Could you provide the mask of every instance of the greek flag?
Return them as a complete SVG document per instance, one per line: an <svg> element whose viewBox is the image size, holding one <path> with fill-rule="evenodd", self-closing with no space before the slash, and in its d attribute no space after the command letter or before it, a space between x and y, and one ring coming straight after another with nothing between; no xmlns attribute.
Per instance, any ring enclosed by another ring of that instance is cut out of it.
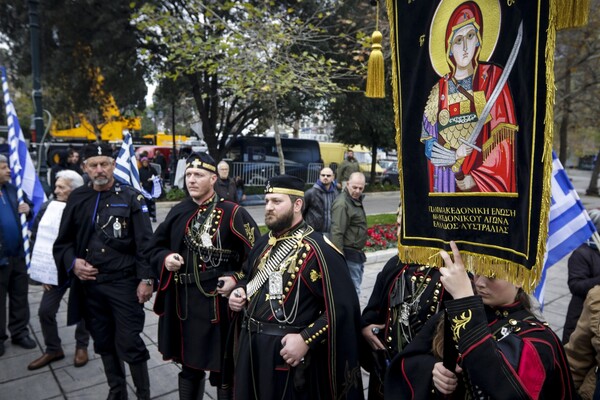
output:
<svg viewBox="0 0 600 400"><path fill-rule="evenodd" d="M10 97L8 86L6 71L5 67L0 67L4 100L6 110L8 129L9 155L9 161L11 172L11 181L17 188L18 201L20 205L24 200L23 193L25 193L34 205L33 210L34 215L38 212L42 204L46 201L46 197L37 175L22 132L20 126L14 106ZM20 218L22 229L22 236L27 266L29 267L30 257L30 253L28 231L28 225L25 214L20 214Z"/></svg>
<svg viewBox="0 0 600 400"><path fill-rule="evenodd" d="M152 195L143 189L140 183L139 170L138 172L137 162L131 136L129 133L125 133L121 148L116 161L116 166L114 174L115 178L122 184L130 185L142 193L145 198L151 199Z"/></svg>
<svg viewBox="0 0 600 400"><path fill-rule="evenodd" d="M162 192L162 184L160 176L155 175L153 178L153 184L152 195L151 193L152 198L158 198L161 196Z"/></svg>
<svg viewBox="0 0 600 400"><path fill-rule="evenodd" d="M551 186L551 201L548 236L547 241L547 252L540 282L534 291L534 295L543 309L544 297L544 289L547 270L556 263L589 239L596 231L595 227L580 200L556 154L553 151L553 168Z"/></svg>

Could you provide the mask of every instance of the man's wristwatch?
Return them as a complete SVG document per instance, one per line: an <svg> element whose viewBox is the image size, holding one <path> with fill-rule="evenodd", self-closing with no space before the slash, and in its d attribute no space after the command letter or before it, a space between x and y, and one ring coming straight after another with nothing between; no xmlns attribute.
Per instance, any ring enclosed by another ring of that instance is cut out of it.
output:
<svg viewBox="0 0 600 400"><path fill-rule="evenodd" d="M148 286L152 286L153 284L153 279L141 279L141 282L145 283Z"/></svg>

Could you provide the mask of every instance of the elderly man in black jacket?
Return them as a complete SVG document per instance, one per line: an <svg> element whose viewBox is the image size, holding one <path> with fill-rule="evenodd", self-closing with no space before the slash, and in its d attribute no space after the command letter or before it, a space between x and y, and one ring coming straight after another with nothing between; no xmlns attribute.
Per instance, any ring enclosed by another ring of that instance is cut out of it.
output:
<svg viewBox="0 0 600 400"><path fill-rule="evenodd" d="M144 327L145 315L143 304L151 298L153 292L154 276L146 257L146 250L152 234L152 229L144 196L130 186L123 186L114 180L115 161L112 157L112 149L106 145L90 144L84 150L84 167L90 178L89 184L75 189L70 195L63 213L58 236L54 244L53 253L59 274L68 274L72 277L67 322L71 324L78 322L82 315L94 341L94 349L101 357L110 390L108 399L127 399L127 389L124 361L129 364L138 399L150 399L150 387L147 362L150 356L141 335Z"/></svg>

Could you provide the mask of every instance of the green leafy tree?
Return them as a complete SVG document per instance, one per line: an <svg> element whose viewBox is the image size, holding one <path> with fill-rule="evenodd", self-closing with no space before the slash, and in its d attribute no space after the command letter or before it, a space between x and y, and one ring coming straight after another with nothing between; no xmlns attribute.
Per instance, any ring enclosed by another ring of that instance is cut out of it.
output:
<svg viewBox="0 0 600 400"><path fill-rule="evenodd" d="M334 60L328 42L337 39L358 45L354 39L340 34L331 35L332 27L339 21L336 12L342 2L254 2L250 1L210 3L197 1L175 2L167 1L144 5L135 19L136 25L144 34L146 61L156 67L157 75L187 79L201 120L205 140L210 153L219 160L227 150L227 141L264 124L260 121L267 119L274 128L280 152L279 125L280 117L297 118L301 110L306 110L309 99L324 97L340 90L333 80L356 74L356 69L345 62ZM300 107L297 99L307 100Z"/></svg>
<svg viewBox="0 0 600 400"><path fill-rule="evenodd" d="M363 93L340 94L335 102L330 105L329 110L332 120L335 121L334 140L350 145L362 145L371 149L372 161L370 176L370 183L374 185L376 177L377 149L381 148L388 149L395 148L395 138L394 113L390 96L383 99L374 99L366 98Z"/></svg>
<svg viewBox="0 0 600 400"><path fill-rule="evenodd" d="M44 107L50 110L55 118L64 119L83 112L90 121L101 123L101 109L106 103L108 94L112 95L121 109L121 113L130 113L145 106L144 97L147 90L144 80L145 68L137 59L138 32L130 23L131 14L136 11L126 2L115 0L100 1L96 0L51 0L39 2L42 82ZM31 73L31 62L28 2L17 2L9 0L0 0L0 34L8 48L8 56L20 77L29 77ZM101 96L97 91L100 73L103 79Z"/></svg>

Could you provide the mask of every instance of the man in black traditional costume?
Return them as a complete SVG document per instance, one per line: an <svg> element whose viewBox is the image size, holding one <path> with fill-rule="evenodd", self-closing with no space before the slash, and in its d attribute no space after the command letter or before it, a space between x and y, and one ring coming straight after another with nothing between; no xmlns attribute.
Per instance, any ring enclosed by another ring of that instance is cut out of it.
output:
<svg viewBox="0 0 600 400"><path fill-rule="evenodd" d="M190 196L174 207L157 229L152 239L149 251L151 263L161 274L154 310L159 316L159 350L166 360L173 360L182 364L182 371L179 375L179 399L201 399L204 392L206 371L210 371L210 383L217 387L218 399L231 398L232 376L233 372L232 359L233 340L227 340L231 321L226 298L236 284L241 272L243 263L260 233L255 222L246 210L233 202L225 201L214 192L214 184L217 179L215 162L207 153L194 153L186 160L185 185Z"/></svg>
<svg viewBox="0 0 600 400"><path fill-rule="evenodd" d="M446 293L440 280L439 269L433 266L403 263L397 254L386 263L383 269L378 275L367 305L362 313L363 321L362 335L372 350L370 356L362 356L361 365L370 372L368 399L384 399L384 380L387 366L397 354L401 352L413 339L419 332L428 319L439 311L443 301L450 297ZM400 236L401 216L400 208L398 214L398 236Z"/></svg>
<svg viewBox="0 0 600 400"><path fill-rule="evenodd" d="M127 387L123 361L129 364L138 399L150 399L149 381L147 363L149 353L141 336L145 320L143 304L151 298L153 291L153 273L144 254L152 233L152 229L147 207L141 194L130 186L121 186L114 178L115 163L110 146L102 144L91 144L84 148L84 168L90 179L90 183L73 191L68 200L62 216L59 233L52 250L59 273L59 282L66 282L69 273L79 279L72 279L67 323L71 325L79 322L82 316L94 340L94 351L101 356L110 390L108 399L127 399Z"/></svg>
<svg viewBox="0 0 600 400"><path fill-rule="evenodd" d="M257 241L250 254L245 277L237 286L230 297L229 304L234 311L244 311L244 318L237 353L235 373L235 400L256 399L363 399L361 376L358 358L360 315L358 299L345 262L341 253L302 219L304 183L301 179L286 174L269 179L265 192L265 222L271 231Z"/></svg>

